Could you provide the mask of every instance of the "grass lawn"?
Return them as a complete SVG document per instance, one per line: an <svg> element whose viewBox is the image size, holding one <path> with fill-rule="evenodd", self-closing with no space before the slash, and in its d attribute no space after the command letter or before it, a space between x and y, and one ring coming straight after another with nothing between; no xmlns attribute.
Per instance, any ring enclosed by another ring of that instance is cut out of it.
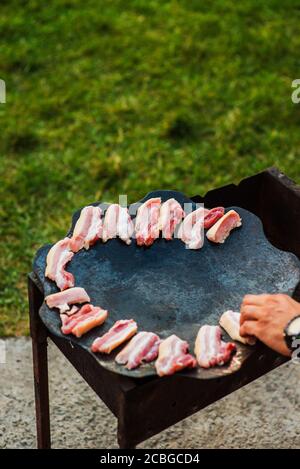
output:
<svg viewBox="0 0 300 469"><path fill-rule="evenodd" d="M1 169L0 200L1 228L0 244L0 335L17 335L28 333L26 279L35 250L45 242L54 242L65 234L73 211L84 204L98 200L113 201L120 194L128 193L129 202L133 202L150 190L158 188L178 189L192 195L242 178L274 164L300 183L300 106L291 102L291 80L299 78L300 22L300 2L289 0L249 0L183 1L135 0L55 0L46 4L37 0L2 0L0 22L0 77L7 82L7 103L0 106L1 137L0 141Z"/></svg>

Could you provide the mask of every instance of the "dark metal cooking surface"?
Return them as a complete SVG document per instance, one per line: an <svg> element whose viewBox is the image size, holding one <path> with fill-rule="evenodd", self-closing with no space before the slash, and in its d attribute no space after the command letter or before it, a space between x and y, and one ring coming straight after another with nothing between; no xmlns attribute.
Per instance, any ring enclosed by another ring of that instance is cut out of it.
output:
<svg viewBox="0 0 300 469"><path fill-rule="evenodd" d="M133 318L137 321L139 329L156 332L163 338L173 333L188 341L192 352L196 335L200 326L204 324L217 324L220 316L227 309L238 310L243 296L248 293L285 292L292 296L300 278L300 263L295 255L279 250L270 244L264 234L261 222L255 215L239 207L229 207L237 210L243 220L243 226L233 232L223 245L212 244L206 240L202 249L195 251L186 249L183 243L178 240L166 241L162 239L158 240L149 248L137 247L134 240L129 247L117 238L104 244L99 242L87 251L81 251L76 254L66 269L75 275L76 286L83 286L91 298L91 303L109 310L109 317L105 324L91 331L79 339L61 334L59 313L55 310L51 310L44 304L40 311L41 318L51 332L70 341L78 343L88 351L94 338L106 332L117 319ZM195 370L182 372L197 378L205 379L219 377L236 371L255 349L237 343L237 353L228 365L207 370L199 368ZM129 371L113 362L118 349L108 356L93 354L96 360L104 367L121 374L137 378L156 375L153 364L143 365L140 369ZM45 296L58 290L52 282L44 278L46 256L51 246L46 245L38 251L34 264L34 270L43 286ZM167 191L155 191L147 195L142 201L155 196L161 196L163 201L171 197L176 198L181 204L192 201L179 192ZM74 215L70 234L79 215L79 211Z"/></svg>

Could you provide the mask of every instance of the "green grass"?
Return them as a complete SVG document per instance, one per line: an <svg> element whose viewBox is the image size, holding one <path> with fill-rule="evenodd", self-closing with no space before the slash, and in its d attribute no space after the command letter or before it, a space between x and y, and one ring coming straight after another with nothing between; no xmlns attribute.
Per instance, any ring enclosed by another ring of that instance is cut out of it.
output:
<svg viewBox="0 0 300 469"><path fill-rule="evenodd" d="M291 103L291 81L299 77L300 9L298 1L221 0L201 2L197 0L175 1L144 0L127 2L115 0L55 0L46 4L37 0L2 0L1 5L0 30L0 76L7 84L7 103L0 106L1 137L0 142L1 167L0 201L1 226L0 241L0 335L28 333L26 287L26 276L36 249L46 242L53 242L65 234L74 209L96 200L115 201L119 193L128 193L130 203L154 188L174 188L192 195L239 179L275 164L300 183L300 106Z"/></svg>

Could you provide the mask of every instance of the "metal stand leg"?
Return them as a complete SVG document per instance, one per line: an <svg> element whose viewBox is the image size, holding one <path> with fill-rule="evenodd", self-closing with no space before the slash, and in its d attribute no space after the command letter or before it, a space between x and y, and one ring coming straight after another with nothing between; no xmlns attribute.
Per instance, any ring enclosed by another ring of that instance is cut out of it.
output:
<svg viewBox="0 0 300 469"><path fill-rule="evenodd" d="M136 447L135 446L130 438L130 426L133 422L130 421L130 412L126 404L126 400L122 400L120 404L120 411L118 417L118 440L119 448L122 449L133 449Z"/></svg>
<svg viewBox="0 0 300 469"><path fill-rule="evenodd" d="M28 278L28 288L30 319L30 329L32 340L33 362L35 397L36 417L37 439L37 445L39 449L47 449L51 447L50 432L49 401L48 378L47 338L47 331L39 317L38 312L41 305L44 299L42 294L35 284L30 275Z"/></svg>
<svg viewBox="0 0 300 469"><path fill-rule="evenodd" d="M135 449L135 446L133 445L128 441L127 440L125 435L120 435L118 431L118 440L119 448L122 449Z"/></svg>

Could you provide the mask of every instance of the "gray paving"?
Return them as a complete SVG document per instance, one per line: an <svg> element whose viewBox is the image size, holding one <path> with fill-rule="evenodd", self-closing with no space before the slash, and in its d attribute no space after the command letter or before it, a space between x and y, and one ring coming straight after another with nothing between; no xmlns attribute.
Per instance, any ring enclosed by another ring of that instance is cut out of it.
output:
<svg viewBox="0 0 300 469"><path fill-rule="evenodd" d="M153 448L300 448L300 365L289 364L281 367L262 378L143 443L140 447ZM50 364L50 387L52 434L53 448L116 448L116 419L54 346L50 344L49 348ZM5 364L0 364L0 448L35 448L35 438L34 404L30 338L19 338L5 340L7 355Z"/></svg>

